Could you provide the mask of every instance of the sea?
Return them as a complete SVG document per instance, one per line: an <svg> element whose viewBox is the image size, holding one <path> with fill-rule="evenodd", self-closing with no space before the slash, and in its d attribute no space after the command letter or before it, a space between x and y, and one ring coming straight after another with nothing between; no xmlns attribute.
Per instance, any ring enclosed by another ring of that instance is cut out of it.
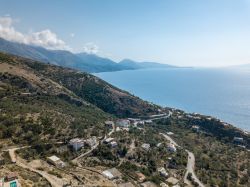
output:
<svg viewBox="0 0 250 187"><path fill-rule="evenodd" d="M97 73L95 75L117 87L127 91L143 99L154 103L163 106L181 109L192 114L192 112L213 116L233 125L243 130L250 131L250 69L238 68L167 68L165 69L149 69L131 70L112 72Z"/></svg>

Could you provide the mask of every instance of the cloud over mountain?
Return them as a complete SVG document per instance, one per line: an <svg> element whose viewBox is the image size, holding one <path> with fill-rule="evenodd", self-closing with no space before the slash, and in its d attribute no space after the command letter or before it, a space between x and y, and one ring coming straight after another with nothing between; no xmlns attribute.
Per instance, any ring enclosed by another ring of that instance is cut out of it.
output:
<svg viewBox="0 0 250 187"><path fill-rule="evenodd" d="M87 43L86 43L83 48L83 51L86 53L91 54L95 54L99 52L99 47L95 44L91 42Z"/></svg>
<svg viewBox="0 0 250 187"><path fill-rule="evenodd" d="M58 38L58 36L49 29L46 29L41 31L28 33L29 34L22 33L16 30L14 26L15 20L9 16L3 16L5 17L0 17L0 37L10 41L21 43L32 45L39 46L49 49L66 50L71 50L71 48L62 40Z"/></svg>

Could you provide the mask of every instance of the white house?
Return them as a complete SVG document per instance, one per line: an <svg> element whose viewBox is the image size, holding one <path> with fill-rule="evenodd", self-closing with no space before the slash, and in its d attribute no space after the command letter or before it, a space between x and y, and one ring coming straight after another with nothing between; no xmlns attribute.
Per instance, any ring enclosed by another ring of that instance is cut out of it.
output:
<svg viewBox="0 0 250 187"><path fill-rule="evenodd" d="M126 119L120 119L118 120L117 120L116 124L118 125L116 126L125 127L129 127L130 123L130 121Z"/></svg>
<svg viewBox="0 0 250 187"><path fill-rule="evenodd" d="M69 145L71 145L75 151L77 151L83 147L84 145L84 140L77 138L73 138L75 139L71 139L69 143Z"/></svg>
<svg viewBox="0 0 250 187"><path fill-rule="evenodd" d="M164 167L161 167L157 169L157 170L161 176L166 177L168 177L168 174Z"/></svg>
<svg viewBox="0 0 250 187"><path fill-rule="evenodd" d="M110 142L111 147L113 148L117 146L118 145L116 141L111 141L113 142Z"/></svg>
<svg viewBox="0 0 250 187"><path fill-rule="evenodd" d="M62 161L61 160L61 159L54 155L53 156L47 157L48 162L56 166L57 167L62 167L60 168L65 167L65 163Z"/></svg>
<svg viewBox="0 0 250 187"><path fill-rule="evenodd" d="M150 144L143 143L145 144L141 144L143 145L141 146L144 150L148 151L150 148Z"/></svg>
<svg viewBox="0 0 250 187"><path fill-rule="evenodd" d="M167 147L167 150L170 152L176 152L176 148L174 144L169 143Z"/></svg>
<svg viewBox="0 0 250 187"><path fill-rule="evenodd" d="M236 143L244 143L244 139L241 137L234 137L233 141Z"/></svg>
<svg viewBox="0 0 250 187"><path fill-rule="evenodd" d="M109 179L111 180L120 178L122 175L116 168L111 168L113 169L109 169L102 172L103 176L104 176Z"/></svg>

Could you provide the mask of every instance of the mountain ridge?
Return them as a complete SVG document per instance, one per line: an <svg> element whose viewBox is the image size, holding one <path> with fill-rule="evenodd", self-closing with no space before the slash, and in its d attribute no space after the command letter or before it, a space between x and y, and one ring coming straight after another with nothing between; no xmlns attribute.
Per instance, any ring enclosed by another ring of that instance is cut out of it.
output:
<svg viewBox="0 0 250 187"><path fill-rule="evenodd" d="M93 73L115 71L130 70L148 68L152 68L156 67L165 68L173 67L164 64L154 63L147 63L149 62L140 63L133 61L133 64L127 64L123 62L121 63L114 62L113 60L95 55L96 54L81 53L75 54L69 51L63 50L51 50L43 48L44 47L35 46L19 43L8 41L0 37L0 51L3 52L15 55L22 57L28 58L46 63L50 63L52 64L75 69L82 71Z"/></svg>

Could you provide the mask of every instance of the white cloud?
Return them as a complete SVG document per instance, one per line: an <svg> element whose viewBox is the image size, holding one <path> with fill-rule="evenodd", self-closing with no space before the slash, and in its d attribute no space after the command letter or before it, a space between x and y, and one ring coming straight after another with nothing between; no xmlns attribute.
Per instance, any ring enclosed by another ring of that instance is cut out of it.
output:
<svg viewBox="0 0 250 187"><path fill-rule="evenodd" d="M44 47L48 49L66 50L70 50L72 49L68 46L66 44L63 40L59 39L57 35L48 29L43 30L38 32L31 32L28 34L24 34L16 30L13 25L15 21L9 16L4 16L6 17L0 17L0 37L1 37L7 40L16 42L21 43L27 44Z"/></svg>
<svg viewBox="0 0 250 187"><path fill-rule="evenodd" d="M99 47L95 44L91 42L87 43L86 43L83 48L84 52L90 54L95 54L99 52Z"/></svg>
<svg viewBox="0 0 250 187"><path fill-rule="evenodd" d="M70 33L70 37L72 37L72 39L75 35L75 33Z"/></svg>
<svg viewBox="0 0 250 187"><path fill-rule="evenodd" d="M58 38L56 34L52 32L48 29L38 32L31 33L28 37L28 40L29 44L40 46L50 49L58 49L69 50L70 48L66 45L64 41Z"/></svg>

